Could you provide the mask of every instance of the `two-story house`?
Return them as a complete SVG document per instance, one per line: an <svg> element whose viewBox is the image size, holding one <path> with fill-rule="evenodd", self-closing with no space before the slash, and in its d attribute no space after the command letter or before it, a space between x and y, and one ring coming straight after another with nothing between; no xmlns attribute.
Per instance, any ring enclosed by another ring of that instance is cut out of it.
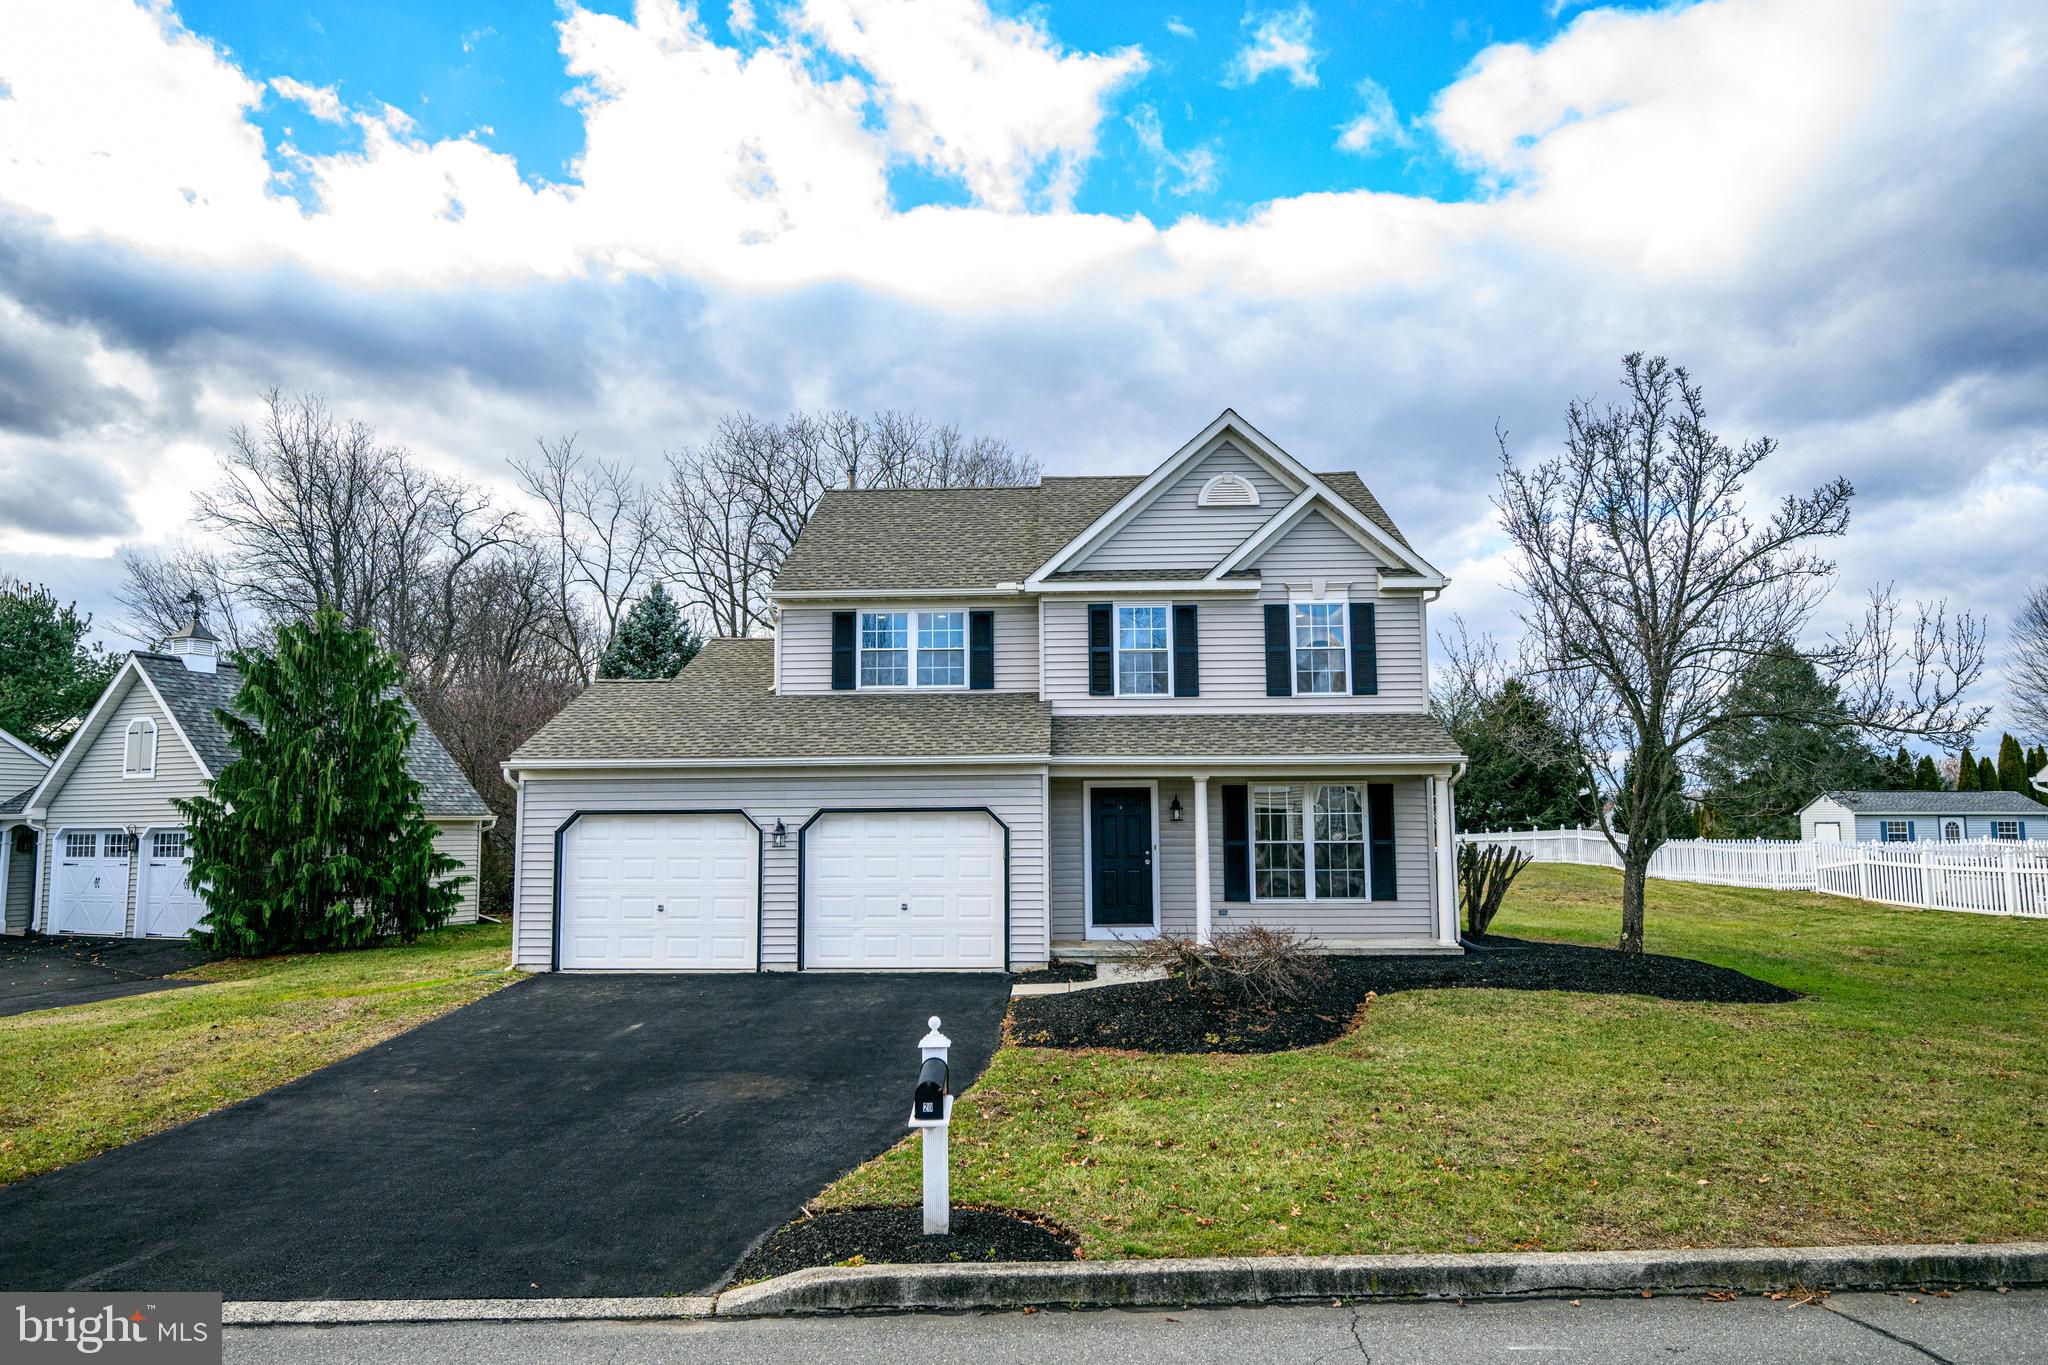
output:
<svg viewBox="0 0 2048 1365"><path fill-rule="evenodd" d="M1426 710L1427 606L1446 586L1355 474L1314 474L1229 410L1147 476L1048 477L1034 487L828 492L775 578L773 638L713 640L676 680L597 682L519 750L505 767L518 792L515 962L524 969L1024 969L1164 932L1205 937L1244 923L1294 926L1331 948L1355 951L1457 950L1451 792L1464 760Z"/></svg>

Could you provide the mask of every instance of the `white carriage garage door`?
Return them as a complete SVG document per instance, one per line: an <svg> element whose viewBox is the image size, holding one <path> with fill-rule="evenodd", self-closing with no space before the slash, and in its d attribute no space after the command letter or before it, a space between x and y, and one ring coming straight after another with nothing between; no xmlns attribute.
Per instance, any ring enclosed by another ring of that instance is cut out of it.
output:
<svg viewBox="0 0 2048 1365"><path fill-rule="evenodd" d="M58 834L52 849L51 904L47 927L51 933L118 935L126 933L130 862L127 835L120 831L69 831Z"/></svg>
<svg viewBox="0 0 2048 1365"><path fill-rule="evenodd" d="M805 833L804 967L824 969L1004 969L1005 852L1002 826L984 812L923 811L919 812L837 812L821 815Z"/></svg>
<svg viewBox="0 0 2048 1365"><path fill-rule="evenodd" d="M565 832L562 858L560 967L565 970L754 969L757 961L759 841L755 826L738 814L586 814Z"/></svg>

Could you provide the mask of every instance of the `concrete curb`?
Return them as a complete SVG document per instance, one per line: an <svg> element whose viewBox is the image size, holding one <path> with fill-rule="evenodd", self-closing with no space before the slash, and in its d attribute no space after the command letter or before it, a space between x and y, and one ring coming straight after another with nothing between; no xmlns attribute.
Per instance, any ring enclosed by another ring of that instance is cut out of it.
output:
<svg viewBox="0 0 2048 1365"><path fill-rule="evenodd" d="M227 1302L223 1306L223 1325L242 1327L305 1325L331 1326L470 1321L584 1321L700 1318L712 1315L715 1299L710 1296L495 1299L449 1300L332 1300Z"/></svg>
<svg viewBox="0 0 2048 1365"><path fill-rule="evenodd" d="M1809 1288L1836 1290L2048 1284L2048 1243L1648 1251L1184 1259L1094 1262L895 1265L811 1269L725 1291L715 1304L718 1317L881 1311L949 1311L1047 1307L1150 1307L1259 1304L1360 1299L1498 1299Z"/></svg>

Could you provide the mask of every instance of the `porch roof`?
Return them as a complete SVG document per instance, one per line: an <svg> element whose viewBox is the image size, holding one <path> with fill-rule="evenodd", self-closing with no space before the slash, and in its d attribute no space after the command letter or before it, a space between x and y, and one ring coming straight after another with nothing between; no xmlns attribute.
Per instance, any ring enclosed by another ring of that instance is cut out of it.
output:
<svg viewBox="0 0 2048 1365"><path fill-rule="evenodd" d="M1191 759L1290 756L1322 759L1352 757L1367 760L1397 757L1455 761L1462 757L1454 741L1436 720L1424 712L1296 714L1257 713L1054 716L1051 721L1053 758L1162 756Z"/></svg>

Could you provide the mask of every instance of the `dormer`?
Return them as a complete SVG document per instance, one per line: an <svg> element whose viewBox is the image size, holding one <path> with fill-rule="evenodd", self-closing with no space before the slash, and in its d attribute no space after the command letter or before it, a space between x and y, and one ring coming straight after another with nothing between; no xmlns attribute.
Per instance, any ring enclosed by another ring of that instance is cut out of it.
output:
<svg viewBox="0 0 2048 1365"><path fill-rule="evenodd" d="M202 599L196 590L184 597L190 612L186 625L156 644L155 652L179 658L189 671L210 674L216 672L220 647L220 640L204 625L201 614Z"/></svg>

